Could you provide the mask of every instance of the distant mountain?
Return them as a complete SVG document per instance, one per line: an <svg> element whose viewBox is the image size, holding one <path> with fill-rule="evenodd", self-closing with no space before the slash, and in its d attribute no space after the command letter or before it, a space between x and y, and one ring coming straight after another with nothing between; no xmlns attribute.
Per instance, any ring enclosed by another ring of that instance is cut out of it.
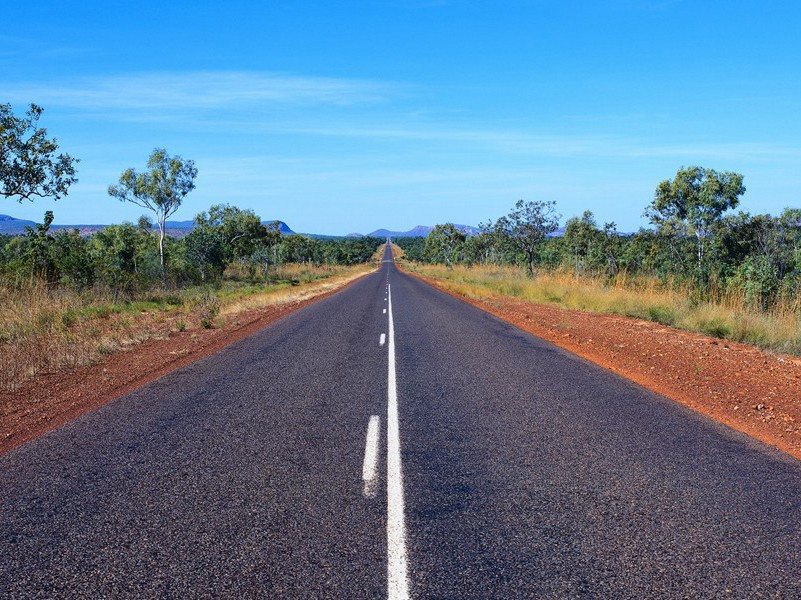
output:
<svg viewBox="0 0 801 600"><path fill-rule="evenodd" d="M167 229L193 229L194 225L194 220L174 221L167 220L165 223ZM157 228L156 223L152 227Z"/></svg>
<svg viewBox="0 0 801 600"><path fill-rule="evenodd" d="M262 224L268 225L277 221L279 224L279 231L283 234L291 235L296 233L288 227L288 226L285 222L278 220L274 220L270 221L268 220L266 221L262 221Z"/></svg>
<svg viewBox="0 0 801 600"><path fill-rule="evenodd" d="M385 229L378 229L367 235L377 237L425 237L433 230L432 226L417 225L417 226L407 231L392 231ZM477 227L455 224L455 228L464 232L466 235L471 236L476 235L480 231Z"/></svg>
<svg viewBox="0 0 801 600"><path fill-rule="evenodd" d="M13 235L23 234L27 225L32 227L36 225L34 221L19 219L6 215L0 215L0 234ZM174 221L167 220L166 223L166 230L168 235L179 238L188 234L194 227L194 220ZM70 230L77 229L82 236L90 235L96 232L104 229L107 225L99 224L80 224L74 225L54 224L50 227L52 231L61 230ZM289 235L295 233L285 222L278 220L279 226L280 233ZM268 225L276 220L271 221L262 221L263 225ZM157 224L152 226L156 228Z"/></svg>
<svg viewBox="0 0 801 600"><path fill-rule="evenodd" d="M23 233L25 226L35 226L35 222L27 220L19 219L6 215L0 214L0 234L12 234Z"/></svg>

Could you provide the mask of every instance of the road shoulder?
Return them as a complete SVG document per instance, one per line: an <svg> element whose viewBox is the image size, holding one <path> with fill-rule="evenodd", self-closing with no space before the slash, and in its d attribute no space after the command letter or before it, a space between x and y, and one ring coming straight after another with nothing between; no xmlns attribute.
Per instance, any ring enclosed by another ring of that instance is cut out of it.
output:
<svg viewBox="0 0 801 600"><path fill-rule="evenodd" d="M449 290L443 283L433 278L407 273L449 295L464 301L509 323L726 425L801 459L801 359L771 354L758 348L682 331L651 322L615 315L599 314L532 304L515 298L495 296L487 299L470 298Z"/></svg>
<svg viewBox="0 0 801 600"><path fill-rule="evenodd" d="M183 331L172 330L163 339L152 339L122 352L111 354L102 362L59 373L45 374L28 381L17 390L0 392L0 456L19 446L164 376L171 372L218 352L224 348L260 331L278 319L339 292L368 274L339 281L333 290L329 284L300 299L237 312L235 321L224 328L198 329Z"/></svg>

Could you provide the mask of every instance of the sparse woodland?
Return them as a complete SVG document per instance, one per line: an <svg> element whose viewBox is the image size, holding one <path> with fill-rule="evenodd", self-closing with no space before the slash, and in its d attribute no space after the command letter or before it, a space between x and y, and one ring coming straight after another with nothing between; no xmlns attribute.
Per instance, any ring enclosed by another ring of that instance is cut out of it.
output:
<svg viewBox="0 0 801 600"><path fill-rule="evenodd" d="M557 230L556 207L551 203L520 203L507 215L483 225L479 234L469 238L450 224L438 225L427 238L408 238L395 240L416 269L472 288L464 293L490 292L511 295L567 307L628 315L795 354L801 352L801 209L787 208L779 216L734 212L744 191L741 175L693 167L679 170L674 179L661 182L645 212L654 227L621 234L614 223L599 224L591 211L567 220L563 235L554 235ZM527 236L528 246L520 243Z"/></svg>

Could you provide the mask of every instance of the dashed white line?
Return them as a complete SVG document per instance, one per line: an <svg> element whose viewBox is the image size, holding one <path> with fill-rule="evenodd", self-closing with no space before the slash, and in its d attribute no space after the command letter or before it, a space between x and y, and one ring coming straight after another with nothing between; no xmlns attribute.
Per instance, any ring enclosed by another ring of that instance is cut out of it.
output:
<svg viewBox="0 0 801 600"><path fill-rule="evenodd" d="M388 557L388 600L409 599L409 587L407 571L407 555L405 533L404 499L401 462L395 360L394 327L390 287L388 294L389 301L388 328L388 397L387 420L387 503L388 507L387 522Z"/></svg>
<svg viewBox="0 0 801 600"><path fill-rule="evenodd" d="M363 493L365 497L371 498L375 497L377 489L377 474L378 452L378 445L380 429L380 418L376 414L370 417L367 432L362 475L363 483Z"/></svg>
<svg viewBox="0 0 801 600"><path fill-rule="evenodd" d="M386 340L386 334L382 333L380 334L379 345L382 346L385 344Z"/></svg>
<svg viewBox="0 0 801 600"><path fill-rule="evenodd" d="M383 313L381 314L386 314L387 310L385 309L383 309Z"/></svg>

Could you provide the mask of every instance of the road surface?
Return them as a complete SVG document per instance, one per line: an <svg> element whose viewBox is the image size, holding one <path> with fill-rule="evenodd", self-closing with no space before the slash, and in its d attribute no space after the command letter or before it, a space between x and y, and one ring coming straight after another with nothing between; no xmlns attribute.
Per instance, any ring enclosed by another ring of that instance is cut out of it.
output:
<svg viewBox="0 0 801 600"><path fill-rule="evenodd" d="M399 272L388 255L380 270L211 357L199 361L11 452L0 460L0 597L81 597L454 598L801 597L801 463L528 334Z"/></svg>

